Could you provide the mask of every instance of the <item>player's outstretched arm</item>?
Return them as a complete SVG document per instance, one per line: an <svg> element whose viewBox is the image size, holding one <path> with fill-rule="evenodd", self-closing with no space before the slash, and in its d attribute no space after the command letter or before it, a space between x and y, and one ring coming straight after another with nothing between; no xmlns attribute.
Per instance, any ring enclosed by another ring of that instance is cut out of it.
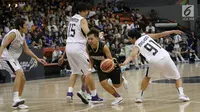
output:
<svg viewBox="0 0 200 112"><path fill-rule="evenodd" d="M47 64L47 62L43 59L38 58L29 48L26 42L26 40L24 40L24 53L32 57L38 61L39 62L43 64Z"/></svg>
<svg viewBox="0 0 200 112"><path fill-rule="evenodd" d="M139 48L135 46L133 46L132 50L128 58L126 58L126 60L121 64L119 65L122 66L123 66L127 64L136 57L139 52Z"/></svg>
<svg viewBox="0 0 200 112"><path fill-rule="evenodd" d="M171 31L167 31L159 33L152 34L148 34L151 38L156 39L165 37L171 34L183 34L183 32L179 30L169 30Z"/></svg>
<svg viewBox="0 0 200 112"><path fill-rule="evenodd" d="M8 36L8 37L3 44L2 46L1 44L0 51L0 58L2 54L4 49L5 48L15 39L16 35L14 32L12 34L11 32Z"/></svg>

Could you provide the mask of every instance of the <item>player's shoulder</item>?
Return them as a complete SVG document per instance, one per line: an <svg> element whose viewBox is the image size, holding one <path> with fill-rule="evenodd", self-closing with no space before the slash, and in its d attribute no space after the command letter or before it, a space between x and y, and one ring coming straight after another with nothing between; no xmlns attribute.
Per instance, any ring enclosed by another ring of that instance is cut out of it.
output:
<svg viewBox="0 0 200 112"><path fill-rule="evenodd" d="M16 35L20 33L17 29L13 29L9 31L5 36L5 37L9 35L9 36L13 36L16 37Z"/></svg>
<svg viewBox="0 0 200 112"><path fill-rule="evenodd" d="M82 15L76 14L73 16L72 17L72 18L81 19L85 18L81 16Z"/></svg>
<svg viewBox="0 0 200 112"><path fill-rule="evenodd" d="M136 40L135 44L136 42L136 44L139 43L144 40L144 39L150 37L148 35L144 35L142 36Z"/></svg>

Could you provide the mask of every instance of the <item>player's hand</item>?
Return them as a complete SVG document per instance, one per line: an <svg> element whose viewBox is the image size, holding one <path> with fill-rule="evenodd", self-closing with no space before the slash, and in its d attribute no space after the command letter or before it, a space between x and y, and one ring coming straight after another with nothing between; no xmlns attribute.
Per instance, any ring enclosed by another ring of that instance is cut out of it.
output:
<svg viewBox="0 0 200 112"><path fill-rule="evenodd" d="M44 65L48 63L43 59L38 58L37 61L43 64Z"/></svg>
<svg viewBox="0 0 200 112"><path fill-rule="evenodd" d="M174 33L179 35L185 33L179 30L175 30L173 31Z"/></svg>
<svg viewBox="0 0 200 112"><path fill-rule="evenodd" d="M64 61L64 58L61 57L58 61L58 65L62 65Z"/></svg>

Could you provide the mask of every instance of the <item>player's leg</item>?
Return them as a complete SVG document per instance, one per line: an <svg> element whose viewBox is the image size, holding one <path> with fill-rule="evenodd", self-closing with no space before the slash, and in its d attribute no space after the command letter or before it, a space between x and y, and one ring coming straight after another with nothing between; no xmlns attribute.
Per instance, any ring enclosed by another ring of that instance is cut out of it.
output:
<svg viewBox="0 0 200 112"><path fill-rule="evenodd" d="M19 97L21 97L23 92L25 83L26 83L26 79L24 75L23 74L21 81L21 83L19 91Z"/></svg>
<svg viewBox="0 0 200 112"><path fill-rule="evenodd" d="M82 85L81 83L81 88L77 93L77 95L80 99L81 97L81 99L84 104L88 104L89 103L89 99L87 97L86 86L87 88L86 82L86 78L83 74L81 77Z"/></svg>
<svg viewBox="0 0 200 112"><path fill-rule="evenodd" d="M14 108L18 107L20 104L24 104L25 103L24 99L20 99L19 97L22 93L23 88L25 83L21 83L24 79L24 74L22 70L17 70L15 73L16 76L15 77L14 85L13 90L14 94L13 92L13 106L12 104L13 108ZM21 92L20 90L21 88Z"/></svg>
<svg viewBox="0 0 200 112"><path fill-rule="evenodd" d="M167 78L171 79L175 79L176 81L176 87L178 91L179 95L179 100L185 101L189 101L190 100L189 97L188 97L184 94L183 85L182 81L180 77L180 74L176 66L170 57L167 57L165 60L165 64L164 69L165 67L165 72L164 76Z"/></svg>
<svg viewBox="0 0 200 112"><path fill-rule="evenodd" d="M112 86L108 84L108 80L106 79L100 82L102 87L109 93L115 97L115 100L110 104L115 105L120 104L123 100L123 98L118 94L120 93L117 93L115 89L113 88L115 87L112 87ZM112 85L115 86L116 88L120 87L120 86L116 84Z"/></svg>
<svg viewBox="0 0 200 112"><path fill-rule="evenodd" d="M100 96L98 96L94 81L92 75L88 75L85 80L86 81L86 85L87 84L91 91L91 97L92 95L91 101L97 102L101 102L104 100L98 97ZM88 55L85 51L85 49L82 50L84 51L80 54L79 55L79 59L78 57L79 61L78 60L79 64L79 68L81 68L82 73L85 75L87 75L89 71L88 72L89 66L89 59ZM83 46L82 48L84 48Z"/></svg>
<svg viewBox="0 0 200 112"><path fill-rule="evenodd" d="M20 71L21 73L20 74L23 74L23 75L21 75L21 84L19 89L19 98L22 101L26 100L22 98L22 94L24 89L24 86L26 82L26 79L24 75L24 73L23 70ZM20 104L20 103L18 107L19 109L28 109L29 107L23 103ZM16 73L17 75L18 73ZM18 72L16 71L16 72Z"/></svg>
<svg viewBox="0 0 200 112"><path fill-rule="evenodd" d="M96 103L101 102L104 100L98 96L97 91L95 85L95 83L93 79L92 75L88 75L86 79L86 82L91 91L91 98L92 96L91 101L94 102L98 102Z"/></svg>
<svg viewBox="0 0 200 112"><path fill-rule="evenodd" d="M22 69L21 68L21 67L17 61L13 61L12 59L12 61L8 60L2 60L2 68L10 73L11 77L13 75L15 75L15 78L13 88L13 108L19 108L17 107L21 104L24 104L25 103L24 99L20 99L19 96L20 95L22 94L24 84L23 83L24 74Z"/></svg>
<svg viewBox="0 0 200 112"><path fill-rule="evenodd" d="M120 83L120 72L117 74L112 74L110 74L115 72L112 72L108 74L109 73L104 73L100 71L98 71L98 76L102 87L109 93L115 97L115 100L110 104L114 105L119 104L123 101L123 99L115 89L114 87L118 88L118 86L119 88L121 84ZM112 81L113 85L112 87L109 83L108 85L108 79L109 77ZM112 75L114 76L115 75L116 78L112 77ZM110 75L111 77L108 76Z"/></svg>
<svg viewBox="0 0 200 112"><path fill-rule="evenodd" d="M85 97L89 100L91 100L92 96L91 98L91 92L89 88L89 86L86 81L86 76L84 75L81 76L83 77L82 80L83 80L82 83L81 90L84 91Z"/></svg>
<svg viewBox="0 0 200 112"><path fill-rule="evenodd" d="M138 97L136 98L135 102L138 103L142 103L143 102L143 98L144 92L148 86L149 84L151 74L153 74L153 72L152 67L148 67L146 73L145 77L143 79L140 92Z"/></svg>
<svg viewBox="0 0 200 112"><path fill-rule="evenodd" d="M73 101L73 92L74 86L76 82L78 74L80 74L79 71L77 63L78 63L76 60L77 56L76 55L78 54L73 53L75 52L68 48L71 47L69 48L74 47L70 45L66 47L66 51L67 57L69 63L70 69L71 67L72 72L69 79L68 91L66 97L68 103L72 103Z"/></svg>
<svg viewBox="0 0 200 112"><path fill-rule="evenodd" d="M109 77L111 80L114 87L117 88L121 87L122 83L124 87L126 90L128 87L128 82L121 72L121 70L119 66L116 66L114 70L110 73L109 72Z"/></svg>

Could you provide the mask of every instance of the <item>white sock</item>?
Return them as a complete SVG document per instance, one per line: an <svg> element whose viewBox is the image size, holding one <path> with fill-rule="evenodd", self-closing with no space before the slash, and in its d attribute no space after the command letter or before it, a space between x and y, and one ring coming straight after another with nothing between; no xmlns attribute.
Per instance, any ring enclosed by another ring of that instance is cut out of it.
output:
<svg viewBox="0 0 200 112"><path fill-rule="evenodd" d="M19 99L19 92L14 92L13 95L13 101L16 101L14 100Z"/></svg>
<svg viewBox="0 0 200 112"><path fill-rule="evenodd" d="M91 92L92 96L96 96L97 94L96 88L95 90L92 90Z"/></svg>
<svg viewBox="0 0 200 112"><path fill-rule="evenodd" d="M144 93L144 91L142 90L140 90L140 96L143 97Z"/></svg>
<svg viewBox="0 0 200 112"><path fill-rule="evenodd" d="M71 87L69 87L68 90L68 92L73 92L73 88Z"/></svg>
<svg viewBox="0 0 200 112"><path fill-rule="evenodd" d="M183 91L183 87L180 87L179 86L178 91L180 95L184 95Z"/></svg>

